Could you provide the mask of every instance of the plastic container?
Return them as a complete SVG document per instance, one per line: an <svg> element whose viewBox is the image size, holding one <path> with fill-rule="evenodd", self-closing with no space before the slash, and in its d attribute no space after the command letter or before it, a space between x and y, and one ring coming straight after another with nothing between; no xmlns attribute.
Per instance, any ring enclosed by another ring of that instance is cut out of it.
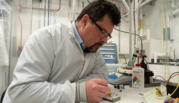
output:
<svg viewBox="0 0 179 103"><path fill-rule="evenodd" d="M143 92L144 90L144 70L145 69L141 68L141 64L139 64L139 57L145 56L143 55L141 56L139 56L138 59L138 64L135 65L137 66L132 69L132 86L133 90L139 92Z"/></svg>

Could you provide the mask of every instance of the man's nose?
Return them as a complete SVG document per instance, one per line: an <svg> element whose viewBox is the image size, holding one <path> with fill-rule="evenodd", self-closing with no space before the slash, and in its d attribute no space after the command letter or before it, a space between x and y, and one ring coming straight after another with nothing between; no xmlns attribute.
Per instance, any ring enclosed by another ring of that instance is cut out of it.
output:
<svg viewBox="0 0 179 103"><path fill-rule="evenodd" d="M101 41L103 44L107 43L107 37L103 37L105 38L101 38Z"/></svg>

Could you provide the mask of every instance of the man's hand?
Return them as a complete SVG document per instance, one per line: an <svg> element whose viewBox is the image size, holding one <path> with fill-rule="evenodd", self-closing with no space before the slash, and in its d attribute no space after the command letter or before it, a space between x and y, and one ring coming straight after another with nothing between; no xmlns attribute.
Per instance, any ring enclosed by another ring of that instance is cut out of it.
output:
<svg viewBox="0 0 179 103"><path fill-rule="evenodd" d="M110 92L110 87L109 89L108 84L106 80L100 79L90 79L92 80L88 80L86 83L86 92L87 102L97 102L101 101L104 96L105 96L105 92Z"/></svg>

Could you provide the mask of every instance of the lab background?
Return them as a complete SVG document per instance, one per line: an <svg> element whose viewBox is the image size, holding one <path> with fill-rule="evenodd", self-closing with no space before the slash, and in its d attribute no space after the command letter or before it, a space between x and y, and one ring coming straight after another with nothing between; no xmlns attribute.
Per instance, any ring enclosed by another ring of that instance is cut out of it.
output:
<svg viewBox="0 0 179 103"><path fill-rule="evenodd" d="M109 72L113 71L110 67L116 67L120 65L128 65L129 62L132 61L132 57L137 51L141 52L141 41L138 36L132 34L137 34L141 36L143 44L143 49L142 53L147 55L146 62L147 60L148 68L149 70L153 71L155 78L158 74L164 78L157 77L158 80L168 79L170 75L174 72L179 72L179 31L179 0L133 0L129 3L130 0L107 0L115 3L121 13L121 21L120 25L116 26L115 28L123 31L118 31L113 28L112 38L107 42L110 44L115 45L114 54L104 54L103 56L105 60L108 67ZM66 25L69 21L75 20L78 15L84 7L88 4L87 0L0 0L0 96L3 92L8 86L12 82L13 72L21 52L28 38L33 32L42 27L59 23L62 23ZM170 80L170 82L179 83L179 75ZM105 51L107 48L100 47L100 49ZM139 6L135 6L139 4L143 4ZM135 12L129 11L133 9ZM94 0L89 0L91 2Z"/></svg>

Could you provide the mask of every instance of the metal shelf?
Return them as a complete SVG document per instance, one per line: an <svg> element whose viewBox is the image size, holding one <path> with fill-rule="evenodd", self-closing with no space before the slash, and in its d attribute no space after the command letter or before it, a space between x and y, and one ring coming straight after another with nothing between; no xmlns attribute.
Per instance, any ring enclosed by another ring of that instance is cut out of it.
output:
<svg viewBox="0 0 179 103"><path fill-rule="evenodd" d="M116 59L114 58L102 58L105 59Z"/></svg>
<svg viewBox="0 0 179 103"><path fill-rule="evenodd" d="M116 50L114 49L101 49L100 47L100 50Z"/></svg>
<svg viewBox="0 0 179 103"><path fill-rule="evenodd" d="M116 45L102 45L105 46L111 46L112 47Z"/></svg>
<svg viewBox="0 0 179 103"><path fill-rule="evenodd" d="M116 54L114 53L100 53L103 54Z"/></svg>

